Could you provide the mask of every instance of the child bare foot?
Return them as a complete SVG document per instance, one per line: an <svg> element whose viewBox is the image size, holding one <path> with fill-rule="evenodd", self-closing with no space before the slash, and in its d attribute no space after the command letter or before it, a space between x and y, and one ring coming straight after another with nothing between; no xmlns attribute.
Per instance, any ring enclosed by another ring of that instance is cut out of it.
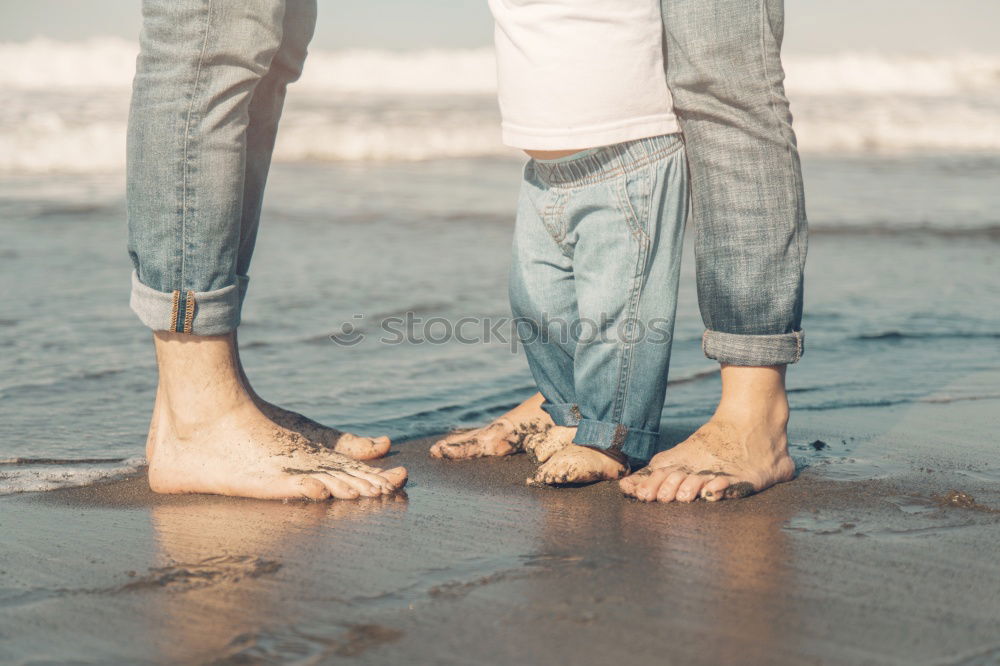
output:
<svg viewBox="0 0 1000 666"><path fill-rule="evenodd" d="M627 470L625 465L606 454L590 448L573 444L572 440L576 432L576 428L555 426L549 431L548 442L539 443L538 449L542 451L552 451L533 476L526 481L527 485L558 485L592 483L600 481L620 478Z"/></svg>
<svg viewBox="0 0 1000 666"><path fill-rule="evenodd" d="M523 446L525 452L537 463L543 463L550 459L554 454L572 444L576 429L557 426L552 426L551 428L529 435L524 439Z"/></svg>
<svg viewBox="0 0 1000 666"><path fill-rule="evenodd" d="M541 405L544 400L540 394L536 394L510 411L502 415L484 427L453 432L435 443L430 450L430 455L435 458L452 459L469 459L474 458L512 455L523 450L526 439L539 433L543 433L553 424L548 414L541 409Z"/></svg>

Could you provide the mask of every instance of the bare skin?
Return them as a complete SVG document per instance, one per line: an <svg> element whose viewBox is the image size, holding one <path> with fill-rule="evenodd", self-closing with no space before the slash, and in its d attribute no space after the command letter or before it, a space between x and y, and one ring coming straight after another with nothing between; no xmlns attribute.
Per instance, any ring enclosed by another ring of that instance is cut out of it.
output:
<svg viewBox="0 0 1000 666"><path fill-rule="evenodd" d="M546 431L554 425L547 413L540 408L545 399L538 393L485 426L480 428L453 432L436 442L429 451L432 457L454 460L511 455L523 451L526 439Z"/></svg>
<svg viewBox="0 0 1000 666"><path fill-rule="evenodd" d="M372 460L386 456L391 446L390 438L384 436L371 438L340 431L321 424L303 415L270 403L259 396L251 385L247 377L238 354L238 342L234 342L234 348L241 380L251 398L263 414L280 426L284 428L298 433L310 441L357 460Z"/></svg>
<svg viewBox="0 0 1000 666"><path fill-rule="evenodd" d="M527 485L559 485L592 483L620 478L626 471L625 466L607 455L593 449L573 444L572 440L576 433L576 428L555 426L545 436L540 437L536 443L537 458L541 464L534 475L526 481Z"/></svg>
<svg viewBox="0 0 1000 666"><path fill-rule="evenodd" d="M722 365L722 397L713 417L686 440L669 450L656 454L646 468L621 480L620 487L626 495L648 502L692 502L699 498L711 501L742 498L795 478L795 465L788 453L787 426L789 411L784 383L785 366L761 367L745 367Z"/></svg>
<svg viewBox="0 0 1000 666"><path fill-rule="evenodd" d="M159 372L159 385L147 446L150 487L160 493L203 493L267 499L353 499L393 494L406 483L406 469L399 467L384 471L353 460L272 421L258 406L242 381L234 335L200 337L159 331L154 336Z"/></svg>
<svg viewBox="0 0 1000 666"><path fill-rule="evenodd" d="M551 151L533 150L528 150L524 151L526 154L535 159L544 160L559 159L570 156L579 152L583 152L579 149L572 150L555 150Z"/></svg>

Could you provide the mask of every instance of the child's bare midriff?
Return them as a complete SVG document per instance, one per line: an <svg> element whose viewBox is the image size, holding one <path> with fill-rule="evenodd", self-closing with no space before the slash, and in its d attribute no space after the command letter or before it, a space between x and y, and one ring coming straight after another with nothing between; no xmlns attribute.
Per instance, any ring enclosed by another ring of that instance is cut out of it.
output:
<svg viewBox="0 0 1000 666"><path fill-rule="evenodd" d="M583 151L585 149L573 149L571 150L556 150L552 151L532 150L525 150L524 152L530 157L535 159L544 160L558 159L570 156Z"/></svg>

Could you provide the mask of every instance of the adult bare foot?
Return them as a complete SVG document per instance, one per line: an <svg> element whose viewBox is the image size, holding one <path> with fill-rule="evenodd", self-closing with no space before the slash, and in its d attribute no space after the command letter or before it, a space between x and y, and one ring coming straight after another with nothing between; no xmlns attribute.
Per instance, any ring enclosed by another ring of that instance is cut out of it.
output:
<svg viewBox="0 0 1000 666"><path fill-rule="evenodd" d="M795 465L788 452L786 431L789 413L784 386L784 366L751 368L747 367L722 366L723 396L714 416L686 440L671 449L655 455L647 467L621 480L620 487L625 494L646 502L692 502L700 497L709 501L742 498L795 478Z"/></svg>
<svg viewBox="0 0 1000 666"><path fill-rule="evenodd" d="M625 465L606 454L590 448L573 444L572 440L576 432L576 428L555 426L549 431L548 440L555 440L554 444L540 443L539 448L544 451L553 451L538 469L535 475L525 482L529 485L560 485L589 483L620 478L626 471Z"/></svg>
<svg viewBox="0 0 1000 666"><path fill-rule="evenodd" d="M238 341L234 332L234 350L241 381L251 398L263 414L280 426L297 433L314 443L356 460L372 460L386 456L391 446L391 441L387 436L369 437L355 435L326 426L298 413L273 404L265 400L256 393L247 377L238 354Z"/></svg>
<svg viewBox="0 0 1000 666"><path fill-rule="evenodd" d="M538 393L485 426L480 428L453 432L435 443L430 450L430 455L435 458L458 459L512 455L523 450L526 438L546 431L553 425L550 417L541 407L544 398Z"/></svg>
<svg viewBox="0 0 1000 666"><path fill-rule="evenodd" d="M387 436L371 437L361 436L341 431L319 423L301 414L280 407L262 399L250 390L252 399L263 414L280 426L297 433L311 442L356 460L371 460L381 458L387 454L391 446L391 441Z"/></svg>
<svg viewBox="0 0 1000 666"><path fill-rule="evenodd" d="M154 491L164 493L205 493L269 499L307 498L312 499L374 497L395 492L406 483L406 469L379 470L343 456L271 421L256 405L241 382L237 366L233 335L205 337L159 332L154 334L160 375L157 409L150 435L149 484Z"/></svg>

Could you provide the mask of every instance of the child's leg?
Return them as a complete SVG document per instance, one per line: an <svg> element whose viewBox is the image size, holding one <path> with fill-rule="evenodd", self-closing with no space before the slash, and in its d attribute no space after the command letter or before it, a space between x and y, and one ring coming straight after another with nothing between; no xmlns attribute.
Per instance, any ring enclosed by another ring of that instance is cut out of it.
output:
<svg viewBox="0 0 1000 666"><path fill-rule="evenodd" d="M509 289L512 312L515 319L517 334L526 354L533 376L545 401L542 406L557 427L573 427L578 421L573 370L574 341L572 335L572 328L577 319L576 293L571 254L561 245L566 233L563 212L570 194L550 187L536 177L537 162L533 160L525 168L515 229Z"/></svg>
<svg viewBox="0 0 1000 666"><path fill-rule="evenodd" d="M542 175L571 193L564 209L566 236L561 245L572 255L580 323L574 357L575 398L580 413L574 444L551 457L539 470L534 482L567 483L617 478L625 469L621 456L645 462L656 451L670 355L684 224L688 203L687 174L681 138L673 134L607 147L583 159L571 161Z"/></svg>
<svg viewBox="0 0 1000 666"><path fill-rule="evenodd" d="M526 164L519 201L510 275L510 300L519 338L524 349L540 393L482 428L452 433L435 443L429 452L433 458L460 459L509 455L527 450L536 454L531 442L541 443L540 437L549 434L560 435L570 442L573 432L564 432L577 423L573 373L574 344L570 329L577 319L576 298L571 257L560 245L565 233L562 211L569 194L550 187L536 177L536 165L550 162L533 160ZM551 442L545 448L552 450Z"/></svg>

